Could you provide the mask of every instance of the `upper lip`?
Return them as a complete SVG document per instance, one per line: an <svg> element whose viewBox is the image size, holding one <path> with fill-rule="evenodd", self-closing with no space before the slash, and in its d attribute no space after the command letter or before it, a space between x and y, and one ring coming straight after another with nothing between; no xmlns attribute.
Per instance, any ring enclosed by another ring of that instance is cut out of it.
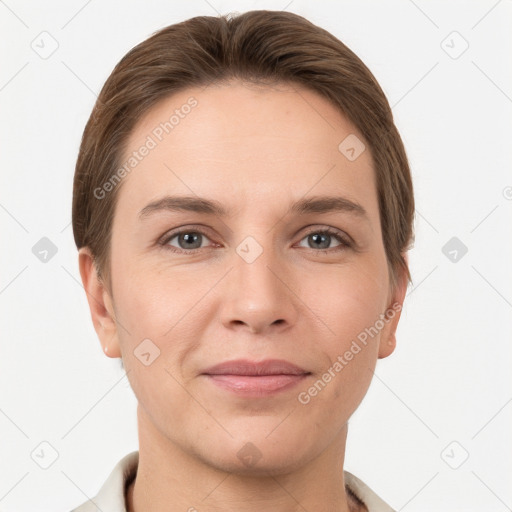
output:
<svg viewBox="0 0 512 512"><path fill-rule="evenodd" d="M296 365L284 360L275 359L271 359L258 362L244 359L239 359L223 362L208 368L201 373L209 375L240 375L253 376L276 375L300 375L310 373Z"/></svg>

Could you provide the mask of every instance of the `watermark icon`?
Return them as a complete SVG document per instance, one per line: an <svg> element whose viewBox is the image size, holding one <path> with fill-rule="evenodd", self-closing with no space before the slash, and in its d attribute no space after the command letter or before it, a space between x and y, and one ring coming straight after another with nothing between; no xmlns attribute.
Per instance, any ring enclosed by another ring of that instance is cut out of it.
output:
<svg viewBox="0 0 512 512"><path fill-rule="evenodd" d="M251 442L247 442L237 453L237 457L242 461L242 463L248 467L252 467L256 465L258 461L262 458L262 454L260 450Z"/></svg>
<svg viewBox="0 0 512 512"><path fill-rule="evenodd" d="M441 47L449 57L455 60L459 58L469 47L469 43L460 33L456 31L452 31L440 44Z"/></svg>
<svg viewBox="0 0 512 512"><path fill-rule="evenodd" d="M236 251L239 256L245 261L250 264L256 260L263 252L263 248L252 236L248 236L237 246Z"/></svg>
<svg viewBox="0 0 512 512"><path fill-rule="evenodd" d="M149 339L145 339L134 349L134 355L146 366L151 365L160 355L160 350L158 346L153 342Z"/></svg>
<svg viewBox="0 0 512 512"><path fill-rule="evenodd" d="M306 405L311 401L311 398L317 396L348 364L362 349L361 345L366 346L369 338L373 338L378 335L387 323L394 318L397 312L401 311L402 307L401 303L394 303L391 308L388 308L385 313L381 314L372 326L361 331L357 336L357 340L353 340L349 349L345 351L343 355L338 355L335 362L328 368L316 382L305 391L300 392L297 398L301 404Z"/></svg>
<svg viewBox="0 0 512 512"><path fill-rule="evenodd" d="M34 462L43 469L47 469L58 459L59 455L58 451L47 441L42 441L31 453L30 455Z"/></svg>
<svg viewBox="0 0 512 512"><path fill-rule="evenodd" d="M458 263L464 256L468 252L468 248L460 239L456 237L452 237L441 249L442 253L453 263Z"/></svg>
<svg viewBox="0 0 512 512"><path fill-rule="evenodd" d="M30 46L35 53L42 59L46 60L59 48L59 44L57 40L47 31L43 31L37 36L33 39Z"/></svg>
<svg viewBox="0 0 512 512"><path fill-rule="evenodd" d="M469 457L469 452L457 441L452 441L448 446L443 449L440 455L442 459L449 467L453 469L457 469L465 463Z"/></svg>
<svg viewBox="0 0 512 512"><path fill-rule="evenodd" d="M55 255L58 251L57 247L50 239L46 237L42 237L32 248L32 252L42 263L46 263L50 261Z"/></svg>
<svg viewBox="0 0 512 512"><path fill-rule="evenodd" d="M190 113L192 109L198 105L197 99L192 96L178 109L175 109L173 114L165 121L157 125L146 138L144 142L138 149L133 151L131 155L103 185L94 189L93 194L95 198L101 200L119 184L121 180L136 168L137 166L165 137L168 134Z"/></svg>
<svg viewBox="0 0 512 512"><path fill-rule="evenodd" d="M339 144L338 149L349 161L355 161L365 150L365 146L363 142L354 134L350 134Z"/></svg>

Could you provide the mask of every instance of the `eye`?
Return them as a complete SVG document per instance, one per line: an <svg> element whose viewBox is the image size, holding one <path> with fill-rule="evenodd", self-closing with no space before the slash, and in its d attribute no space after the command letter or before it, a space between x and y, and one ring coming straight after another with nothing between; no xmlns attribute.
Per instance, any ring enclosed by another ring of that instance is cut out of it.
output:
<svg viewBox="0 0 512 512"><path fill-rule="evenodd" d="M317 228L309 231L301 241L307 240L308 245L304 248L315 250L318 252L330 253L340 251L352 247L352 244L349 237L342 232L331 228L323 229ZM165 235L162 240L157 243L163 247L177 253L194 253L208 246L203 244L206 240L211 240L203 230L195 228L188 228ZM331 247L332 241L339 241L337 246Z"/></svg>
<svg viewBox="0 0 512 512"><path fill-rule="evenodd" d="M306 240L309 245L307 248L318 249L326 253L334 252L351 247L351 243L347 236L337 230L329 229L316 229L309 232L302 240ZM329 247L334 238L340 245L333 247Z"/></svg>
<svg viewBox="0 0 512 512"><path fill-rule="evenodd" d="M210 240L203 231L196 229L188 229L168 234L170 235L165 236L163 240L158 243L175 252L194 252L204 247L202 243L205 239ZM175 239L176 239L175 243L170 243Z"/></svg>

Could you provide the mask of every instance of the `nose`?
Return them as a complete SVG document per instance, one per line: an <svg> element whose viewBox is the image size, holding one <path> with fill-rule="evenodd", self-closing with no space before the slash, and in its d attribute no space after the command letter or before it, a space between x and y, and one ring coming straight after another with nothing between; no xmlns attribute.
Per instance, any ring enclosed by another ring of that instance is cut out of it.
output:
<svg viewBox="0 0 512 512"><path fill-rule="evenodd" d="M252 263L241 251L242 257L236 251L233 258L233 267L226 277L227 281L223 290L221 313L221 319L224 326L232 330L247 331L253 334L269 335L284 331L294 325L297 319L300 301L294 291L294 286L292 274L283 261L273 253L272 249L265 249Z"/></svg>

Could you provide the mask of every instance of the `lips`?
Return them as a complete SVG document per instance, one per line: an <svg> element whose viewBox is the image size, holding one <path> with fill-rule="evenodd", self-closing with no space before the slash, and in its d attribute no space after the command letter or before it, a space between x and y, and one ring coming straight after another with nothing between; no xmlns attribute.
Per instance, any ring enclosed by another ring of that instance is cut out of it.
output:
<svg viewBox="0 0 512 512"><path fill-rule="evenodd" d="M204 371L203 374L212 375L229 375L252 376L285 375L301 375L311 373L298 366L284 360L275 359L258 362L254 362L247 360L240 359L221 363L211 367Z"/></svg>
<svg viewBox="0 0 512 512"><path fill-rule="evenodd" d="M273 359L259 362L244 360L234 360L218 364L209 368L203 372L207 379L221 389L241 396L245 398L261 398L291 389L297 385L311 373L296 365L286 361Z"/></svg>

